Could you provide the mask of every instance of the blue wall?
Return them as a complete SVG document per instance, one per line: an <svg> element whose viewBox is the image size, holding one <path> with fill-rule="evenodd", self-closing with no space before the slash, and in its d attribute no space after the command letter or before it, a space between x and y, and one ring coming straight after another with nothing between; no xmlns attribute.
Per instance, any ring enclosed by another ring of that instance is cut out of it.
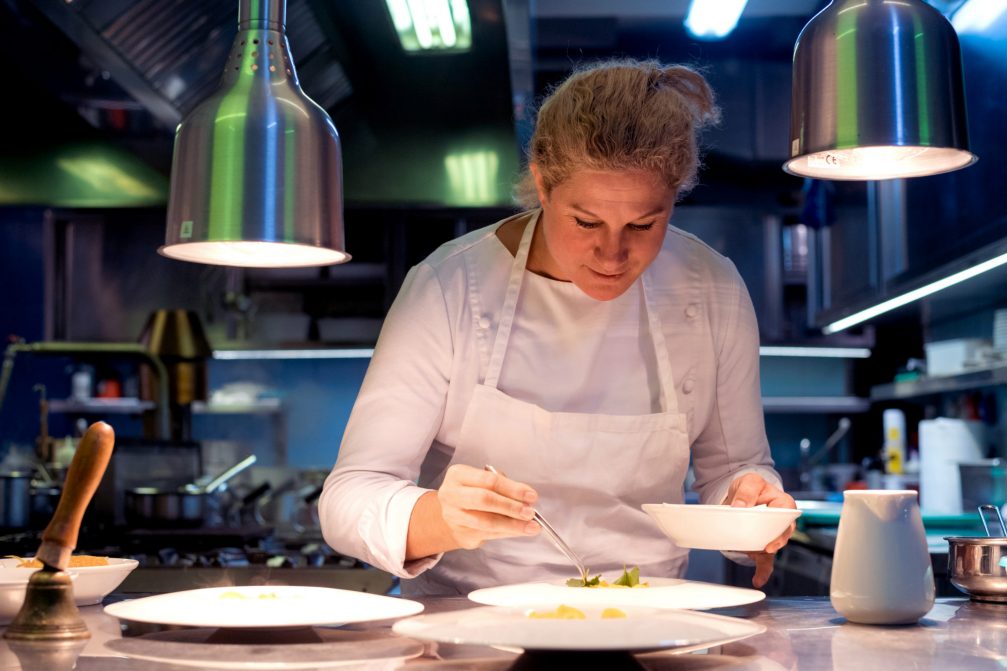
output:
<svg viewBox="0 0 1007 671"><path fill-rule="evenodd" d="M317 359L307 360L213 360L208 368L211 391L236 382L252 382L269 389L269 395L281 398L285 415L288 464L301 468L331 467L335 460L344 429L370 359ZM272 445L275 418L269 415L207 415L194 417L193 432L197 440L232 440L254 445L254 450L264 465L273 464Z"/></svg>
<svg viewBox="0 0 1007 671"><path fill-rule="evenodd" d="M231 383L251 382L269 389L268 395L281 397L286 416L288 464L304 468L329 468L334 463L349 414L370 359L334 359L296 360L215 360L210 363L209 374L211 391ZM762 359L762 386L764 395L783 396L838 396L846 393L846 361L839 359L794 359L772 357ZM273 418L267 415L224 415L194 417L194 438L201 440L233 440L252 446L264 466L272 463ZM820 414L767 414L766 425L775 459L781 468L796 466L799 441L806 436L818 447L835 428L834 418Z"/></svg>

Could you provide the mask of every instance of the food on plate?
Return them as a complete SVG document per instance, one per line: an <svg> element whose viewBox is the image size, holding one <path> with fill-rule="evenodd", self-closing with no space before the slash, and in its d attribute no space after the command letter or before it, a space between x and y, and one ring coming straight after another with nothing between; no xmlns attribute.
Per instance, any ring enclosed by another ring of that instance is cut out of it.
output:
<svg viewBox="0 0 1007 671"><path fill-rule="evenodd" d="M561 605L554 610L544 611L539 611L533 610L528 613L528 618L535 619L565 619L569 620L578 619L586 619L584 612L576 608L564 605Z"/></svg>
<svg viewBox="0 0 1007 671"><path fill-rule="evenodd" d="M281 597L275 592L266 592L253 596L237 591L227 591L221 593L219 596L220 599L229 600L227 599L250 600L256 599L265 600L275 600Z"/></svg>
<svg viewBox="0 0 1007 671"><path fill-rule="evenodd" d="M628 570L624 568L623 574L617 579L611 583L601 579L600 574L591 579L583 578L567 579L566 585L572 587L603 588L636 588L649 587L649 583L639 581L639 567L634 567Z"/></svg>
<svg viewBox="0 0 1007 671"><path fill-rule="evenodd" d="M593 578L588 579L586 575L580 578L576 578L567 580L566 585L570 587L596 587L600 585L600 580L601 576L597 575Z"/></svg>
<svg viewBox="0 0 1007 671"><path fill-rule="evenodd" d="M577 620L588 619L584 612L576 608L564 605L560 605L554 610L541 611L531 610L526 617L533 619L554 619ZM613 619L626 618L627 616L625 612L617 608L608 607L601 612L600 619Z"/></svg>
<svg viewBox="0 0 1007 671"><path fill-rule="evenodd" d="M85 555L75 555L70 558L68 568L75 568L99 566L109 566L108 557ZM25 559L15 556L11 556L19 560L17 568L42 568L42 564L39 560L31 558Z"/></svg>

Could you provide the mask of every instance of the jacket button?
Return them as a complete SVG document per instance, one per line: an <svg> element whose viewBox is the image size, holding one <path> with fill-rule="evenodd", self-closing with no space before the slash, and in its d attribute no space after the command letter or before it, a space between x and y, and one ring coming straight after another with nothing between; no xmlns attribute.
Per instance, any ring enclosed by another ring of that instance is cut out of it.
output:
<svg viewBox="0 0 1007 671"><path fill-rule="evenodd" d="M694 384L695 384L693 379L690 378L683 381L682 388L683 393L688 394L692 392L694 388Z"/></svg>
<svg viewBox="0 0 1007 671"><path fill-rule="evenodd" d="M487 329L491 326L491 322L489 318L485 317L481 317L478 322L479 327L483 329Z"/></svg>
<svg viewBox="0 0 1007 671"><path fill-rule="evenodd" d="M686 316L691 319L695 317L698 312L698 306L694 303L688 305L685 311Z"/></svg>

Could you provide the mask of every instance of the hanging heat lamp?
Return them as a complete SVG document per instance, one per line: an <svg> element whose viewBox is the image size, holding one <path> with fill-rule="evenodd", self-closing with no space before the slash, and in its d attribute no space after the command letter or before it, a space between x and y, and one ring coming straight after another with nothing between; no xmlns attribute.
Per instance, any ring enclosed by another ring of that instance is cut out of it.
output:
<svg viewBox="0 0 1007 671"><path fill-rule="evenodd" d="M174 259L210 264L251 267L300 267L342 263L350 259L344 248L341 150L337 131L328 114L301 91L285 32L286 0L239 0L238 32L227 60L219 89L186 117L176 130L165 243L158 252Z"/></svg>
<svg viewBox="0 0 1007 671"><path fill-rule="evenodd" d="M790 159L783 167L789 173L805 177L839 180L874 180L932 175L966 167L978 160L969 147L961 56L958 38L952 25L939 11L922 0L834 0L803 28L794 47Z"/></svg>

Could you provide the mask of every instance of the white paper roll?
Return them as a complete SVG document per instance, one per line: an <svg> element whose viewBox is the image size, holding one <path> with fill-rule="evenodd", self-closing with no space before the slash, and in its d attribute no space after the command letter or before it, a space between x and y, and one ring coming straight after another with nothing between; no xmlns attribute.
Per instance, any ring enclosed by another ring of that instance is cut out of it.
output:
<svg viewBox="0 0 1007 671"><path fill-rule="evenodd" d="M985 441L985 427L981 422L948 418L937 418L933 420L922 420L919 424L920 481L920 494L921 508L924 513L939 514L962 514L961 488L958 463L964 461L974 461L983 457Z"/></svg>

